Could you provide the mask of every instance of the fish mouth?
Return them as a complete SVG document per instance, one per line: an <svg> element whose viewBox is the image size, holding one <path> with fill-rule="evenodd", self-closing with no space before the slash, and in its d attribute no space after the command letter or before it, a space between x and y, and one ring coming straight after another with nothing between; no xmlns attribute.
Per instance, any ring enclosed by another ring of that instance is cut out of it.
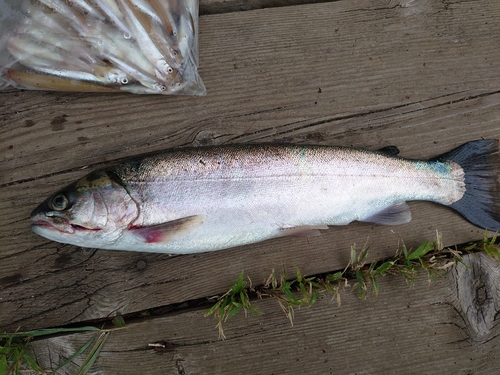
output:
<svg viewBox="0 0 500 375"><path fill-rule="evenodd" d="M89 228L79 225L70 223L67 219L57 216L47 216L42 213L39 213L31 217L33 221L32 228L35 232L40 231L56 231L60 233L73 234L78 231L99 231L101 228Z"/></svg>
<svg viewBox="0 0 500 375"><path fill-rule="evenodd" d="M58 217L46 217L39 214L32 218L33 222L32 224L32 228L35 232L40 231L56 231L62 233L72 234L75 233L75 228L65 219Z"/></svg>

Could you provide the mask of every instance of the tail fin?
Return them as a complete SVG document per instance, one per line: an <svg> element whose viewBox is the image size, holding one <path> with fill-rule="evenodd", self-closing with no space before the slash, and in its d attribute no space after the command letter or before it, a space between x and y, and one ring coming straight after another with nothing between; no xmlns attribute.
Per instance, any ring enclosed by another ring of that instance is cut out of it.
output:
<svg viewBox="0 0 500 375"><path fill-rule="evenodd" d="M467 143L437 158L440 161L453 161L460 165L463 169L465 174L465 184L466 190L462 198L449 206L456 210L468 220L479 227L493 231L500 231L500 144L499 140L479 140Z"/></svg>

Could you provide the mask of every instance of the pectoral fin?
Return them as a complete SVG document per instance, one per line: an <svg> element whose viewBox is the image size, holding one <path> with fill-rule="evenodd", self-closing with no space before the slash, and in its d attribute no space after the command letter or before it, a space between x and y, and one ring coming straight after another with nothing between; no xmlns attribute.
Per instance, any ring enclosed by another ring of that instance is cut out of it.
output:
<svg viewBox="0 0 500 375"><path fill-rule="evenodd" d="M400 202L390 206L379 212L367 218L359 221L370 222L383 225L397 225L409 222L411 219L411 213L408 206L405 202Z"/></svg>
<svg viewBox="0 0 500 375"><path fill-rule="evenodd" d="M313 226L302 226L286 228L281 228L280 231L281 236L302 237L309 237L318 236L321 234L320 230L324 230L328 229L328 225L317 225Z"/></svg>
<svg viewBox="0 0 500 375"><path fill-rule="evenodd" d="M129 229L130 233L147 243L159 243L161 242L168 243L172 237L182 234L186 234L203 224L203 216L199 215L195 215L151 226L139 227L133 227Z"/></svg>

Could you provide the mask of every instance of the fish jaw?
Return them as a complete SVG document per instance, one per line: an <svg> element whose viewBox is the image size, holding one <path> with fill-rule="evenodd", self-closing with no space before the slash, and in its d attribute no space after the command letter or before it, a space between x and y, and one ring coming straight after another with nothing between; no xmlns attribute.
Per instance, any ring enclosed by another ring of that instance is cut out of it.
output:
<svg viewBox="0 0 500 375"><path fill-rule="evenodd" d="M32 224L31 228L34 233L50 240L58 242L67 242L69 237L66 235L71 233L61 231L55 227L50 225L45 222L37 222Z"/></svg>
<svg viewBox="0 0 500 375"><path fill-rule="evenodd" d="M36 213L34 212L30 218L35 222L31 225L34 232L45 237L47 236L41 233L51 232L66 234L74 234L76 230L69 222L67 219L61 217L55 216L48 216L41 212Z"/></svg>
<svg viewBox="0 0 500 375"><path fill-rule="evenodd" d="M53 241L84 247L100 247L108 242L99 240L101 236L96 233L101 231L101 229L87 228L79 225L73 224L68 220L62 217L48 216L42 213L38 213L30 218L35 222L31 225L32 231L36 234Z"/></svg>
<svg viewBox="0 0 500 375"><path fill-rule="evenodd" d="M33 223L31 226L32 231L36 234L53 241L68 243L74 237L77 230L67 219L61 217L51 216L47 216L42 212L35 213L36 209L31 216Z"/></svg>

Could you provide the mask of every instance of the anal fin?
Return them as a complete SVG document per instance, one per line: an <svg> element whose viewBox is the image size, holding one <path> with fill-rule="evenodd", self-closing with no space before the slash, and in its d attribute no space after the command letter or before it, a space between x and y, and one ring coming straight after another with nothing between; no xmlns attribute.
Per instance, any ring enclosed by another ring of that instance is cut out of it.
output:
<svg viewBox="0 0 500 375"><path fill-rule="evenodd" d="M377 213L371 216L359 221L375 223L382 225L397 225L406 223L411 220L411 213L408 205L404 201L392 205Z"/></svg>
<svg viewBox="0 0 500 375"><path fill-rule="evenodd" d="M281 236L302 237L310 237L322 235L321 234L320 230L324 230L328 229L328 225L315 225L311 226L301 226L286 228L281 228L280 231Z"/></svg>
<svg viewBox="0 0 500 375"><path fill-rule="evenodd" d="M162 242L167 243L174 236L181 234L185 234L193 230L203 224L203 216L199 215L195 215L151 226L133 227L129 228L130 233L147 243L158 243Z"/></svg>

